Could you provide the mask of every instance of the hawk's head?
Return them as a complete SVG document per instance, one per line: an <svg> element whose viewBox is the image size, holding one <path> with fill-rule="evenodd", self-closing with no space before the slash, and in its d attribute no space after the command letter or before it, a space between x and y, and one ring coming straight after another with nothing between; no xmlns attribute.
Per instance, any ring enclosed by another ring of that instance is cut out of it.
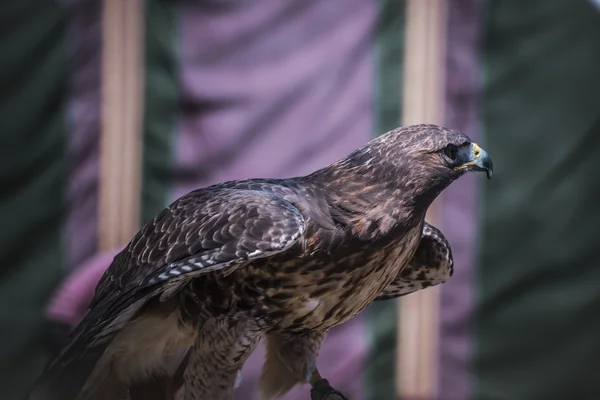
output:
<svg viewBox="0 0 600 400"><path fill-rule="evenodd" d="M437 179L442 178L453 180L469 171L485 171L489 180L491 179L493 167L492 161L488 154L468 137L457 131L430 124L422 124L403 127L389 132L372 141L369 145L377 149L380 154L399 167L404 168L421 170L431 178Z"/></svg>
<svg viewBox="0 0 600 400"><path fill-rule="evenodd" d="M385 186L397 190L405 202L426 206L444 189L457 178L469 171L485 171L488 178L492 177L493 162L486 152L462 133L435 125L423 124L398 128L374 139L338 163L338 168L352 174L352 180L377 183L377 187Z"/></svg>

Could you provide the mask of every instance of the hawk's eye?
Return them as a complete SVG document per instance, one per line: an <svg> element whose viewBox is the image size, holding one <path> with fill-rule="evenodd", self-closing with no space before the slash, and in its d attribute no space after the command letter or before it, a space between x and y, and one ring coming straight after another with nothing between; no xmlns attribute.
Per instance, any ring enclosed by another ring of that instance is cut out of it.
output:
<svg viewBox="0 0 600 400"><path fill-rule="evenodd" d="M448 144L443 150L444 155L452 162L456 161L457 156L458 152L458 147L452 144Z"/></svg>

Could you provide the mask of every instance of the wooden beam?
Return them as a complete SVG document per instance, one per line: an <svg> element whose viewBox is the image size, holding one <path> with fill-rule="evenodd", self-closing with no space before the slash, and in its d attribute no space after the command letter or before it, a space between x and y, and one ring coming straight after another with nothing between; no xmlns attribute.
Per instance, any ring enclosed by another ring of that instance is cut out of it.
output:
<svg viewBox="0 0 600 400"><path fill-rule="evenodd" d="M102 100L100 152L99 225L99 249L104 250L126 243L134 234L139 227L141 174L141 135L143 104L143 40L144 0L103 0L102 47Z"/></svg>
<svg viewBox="0 0 600 400"><path fill-rule="evenodd" d="M424 123L443 124L444 88L446 25L446 0L407 0L403 92L403 125L408 125ZM437 398L437 365L439 330L439 287L434 287L399 299L397 373L397 394L402 399L416 399L431 400ZM430 207L427 217L427 221L439 226L437 215L440 199Z"/></svg>

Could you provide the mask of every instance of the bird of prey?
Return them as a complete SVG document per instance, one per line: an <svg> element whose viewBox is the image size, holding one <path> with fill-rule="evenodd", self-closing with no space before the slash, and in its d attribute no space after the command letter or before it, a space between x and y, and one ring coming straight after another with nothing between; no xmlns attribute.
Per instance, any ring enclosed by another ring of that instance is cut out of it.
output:
<svg viewBox="0 0 600 400"><path fill-rule="evenodd" d="M88 312L64 348L47 367L30 395L30 400L76 400L165 399L173 397L173 385L162 394L153 389L155 380L178 381L185 400L230 400L241 368L261 338L266 342L266 356L260 383L262 399L278 399L297 384L310 383L312 399L345 398L319 374L316 361L322 341L330 328L349 320L374 301L399 296L445 281L452 272L452 258L449 245L439 230L425 223L426 211L435 198L453 181L468 171L485 171L490 179L493 163L485 151L460 132L433 125L415 125L395 129L367 143L343 159L306 176L286 179L251 179L226 182L190 192L169 205L137 233L122 252L116 256L98 284Z"/></svg>

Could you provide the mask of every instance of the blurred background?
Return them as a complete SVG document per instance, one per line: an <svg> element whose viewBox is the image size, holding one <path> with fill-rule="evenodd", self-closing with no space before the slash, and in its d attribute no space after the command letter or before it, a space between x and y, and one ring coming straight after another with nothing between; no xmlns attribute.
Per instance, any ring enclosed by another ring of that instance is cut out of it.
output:
<svg viewBox="0 0 600 400"><path fill-rule="evenodd" d="M83 314L99 277L137 229L170 202L191 189L226 180L253 177L286 177L305 174L340 158L377 135L406 123L435 122L464 132L490 152L496 166L493 180L468 175L455 183L438 200L429 218L443 230L453 247L457 272L447 284L395 301L377 303L349 323L334 329L324 344L319 361L322 374L351 399L496 400L600 399L600 127L600 4L591 0L86 0L2 0L0 18L0 399L24 399L45 364ZM247 364L237 399L253 399L262 356L259 350ZM308 399L307 387L292 392L288 399Z"/></svg>

